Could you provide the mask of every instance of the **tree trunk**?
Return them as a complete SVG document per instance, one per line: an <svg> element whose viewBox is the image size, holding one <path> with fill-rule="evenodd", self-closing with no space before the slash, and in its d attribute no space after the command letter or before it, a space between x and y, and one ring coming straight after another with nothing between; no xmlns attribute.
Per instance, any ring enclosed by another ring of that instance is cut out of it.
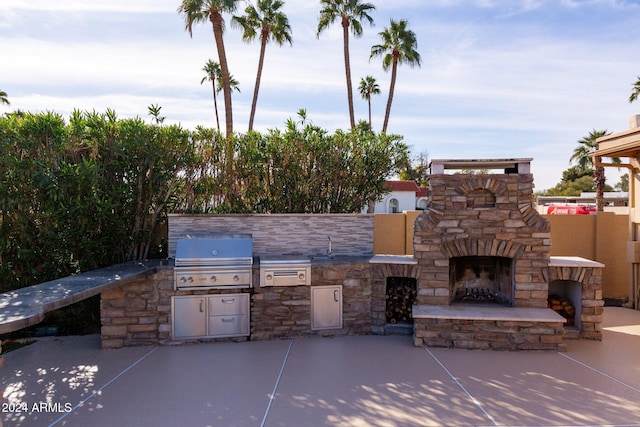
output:
<svg viewBox="0 0 640 427"><path fill-rule="evenodd" d="M371 103L371 93L369 93L367 98L368 104L368 111L369 125L369 129L371 133L372 131L372 122Z"/></svg>
<svg viewBox="0 0 640 427"><path fill-rule="evenodd" d="M382 132L386 133L388 125L391 108L394 93L396 77L397 73L397 67L398 61L396 56L394 53L394 57L392 65L392 70L390 86L388 100L386 107L385 117L383 125Z"/></svg>
<svg viewBox="0 0 640 427"><path fill-rule="evenodd" d="M226 136L231 137L233 133L233 127L232 106L231 95L230 78L223 38L223 18L219 11L213 11L209 17L213 27L214 36L221 69L223 88L225 110Z"/></svg>
<svg viewBox="0 0 640 427"><path fill-rule="evenodd" d="M250 115L248 129L250 132L253 128L254 121L261 78L263 67L264 59L269 32L268 30L263 29L261 36L261 46L257 73Z"/></svg>
<svg viewBox="0 0 640 427"><path fill-rule="evenodd" d="M605 176L604 167L596 167L594 173L594 181L596 189L596 202L597 212L604 212L604 189L606 180Z"/></svg>
<svg viewBox="0 0 640 427"><path fill-rule="evenodd" d="M375 200L369 200L368 203L367 213L375 213Z"/></svg>
<svg viewBox="0 0 640 427"><path fill-rule="evenodd" d="M225 111L226 134L224 154L225 174L224 178L227 183L228 192L225 196L225 202L228 206L229 195L234 196L237 187L235 178L233 161L234 155L233 130L232 103L231 96L230 78L223 40L223 20L219 11L215 11L210 14L210 21L212 22L215 41L218 53L222 76Z"/></svg>
<svg viewBox="0 0 640 427"><path fill-rule="evenodd" d="M215 114L216 122L218 133L220 130L219 116L218 112L217 99L215 83L215 76L212 80L212 85L213 95Z"/></svg>
<svg viewBox="0 0 640 427"><path fill-rule="evenodd" d="M349 43L349 22L347 18L343 16L342 20L343 34L344 45L343 46L344 52L345 70L347 86L347 90L348 104L350 123L351 129L355 128L354 110L353 101L352 88L352 84L350 66Z"/></svg>

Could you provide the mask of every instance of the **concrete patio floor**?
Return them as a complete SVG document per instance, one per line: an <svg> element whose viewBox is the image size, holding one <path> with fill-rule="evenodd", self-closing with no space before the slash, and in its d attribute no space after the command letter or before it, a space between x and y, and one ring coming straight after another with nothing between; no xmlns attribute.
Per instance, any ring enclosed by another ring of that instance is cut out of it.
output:
<svg viewBox="0 0 640 427"><path fill-rule="evenodd" d="M36 343L7 354L0 376L5 395L1 416L5 427L27 426L378 426L640 426L640 311L606 306L603 342L568 340L568 352L500 352L415 348L409 336L362 336L331 338L299 338L276 341L208 343L101 350L99 336L39 338Z"/></svg>

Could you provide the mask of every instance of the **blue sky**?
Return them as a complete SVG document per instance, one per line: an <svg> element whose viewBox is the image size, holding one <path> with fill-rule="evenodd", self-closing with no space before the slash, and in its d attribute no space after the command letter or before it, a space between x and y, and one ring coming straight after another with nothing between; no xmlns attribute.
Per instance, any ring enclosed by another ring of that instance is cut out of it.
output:
<svg viewBox="0 0 640 427"><path fill-rule="evenodd" d="M410 28L416 32L422 61L421 68L400 67L388 131L404 135L414 154L423 153L437 159L530 157L537 191L556 185L578 141L592 130L626 131L629 116L640 112L640 101L630 105L627 100L640 71L640 0L377 0L374 27L365 26L363 37L351 41L351 61L354 88L365 75L375 76L383 93L373 98L373 127L381 129L390 75L382 70L380 59L369 60L369 50L391 18L408 20ZM210 85L200 85L206 60L217 59L211 25L197 25L191 39L177 10L180 0L1 0L0 5L0 89L8 93L11 106L0 106L0 114L17 109L32 111L55 111L67 117L73 109L103 111L112 107L120 117L147 116L147 106L159 103L167 122L190 128L215 125ZM258 130L280 127L302 107L314 123L330 130L349 127L340 24L315 38L319 2L308 0L287 0L284 9L292 25L293 46L268 46L254 128ZM234 95L234 130L246 132L260 45L242 43L240 30L231 27L228 17L225 38L230 71L240 83L241 94ZM354 92L357 119L367 118L367 104ZM617 183L620 172L608 168L609 184ZM245 2L239 2L239 11L245 8Z"/></svg>

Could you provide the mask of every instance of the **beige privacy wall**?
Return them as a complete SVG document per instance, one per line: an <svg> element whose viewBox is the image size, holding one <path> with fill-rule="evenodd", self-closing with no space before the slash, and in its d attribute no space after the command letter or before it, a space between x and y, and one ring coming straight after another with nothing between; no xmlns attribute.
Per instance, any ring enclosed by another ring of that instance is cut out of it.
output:
<svg viewBox="0 0 640 427"><path fill-rule="evenodd" d="M545 215L551 226L551 233L552 245L551 256L578 256L596 261L604 264L602 283L603 297L610 298L628 297L630 293L629 285L630 281L630 265L627 261L627 247L629 220L628 215L619 215L612 212L601 212L596 215Z"/></svg>
<svg viewBox="0 0 640 427"><path fill-rule="evenodd" d="M605 264L602 281L604 297L610 298L629 297L629 275L630 268L627 262L628 215L621 215L610 212L603 212L596 215L542 215L551 223L551 256L578 256ZM391 254L396 255L413 254L413 223L421 212L417 211L410 211L399 214L376 214L374 225L374 253L379 254Z"/></svg>

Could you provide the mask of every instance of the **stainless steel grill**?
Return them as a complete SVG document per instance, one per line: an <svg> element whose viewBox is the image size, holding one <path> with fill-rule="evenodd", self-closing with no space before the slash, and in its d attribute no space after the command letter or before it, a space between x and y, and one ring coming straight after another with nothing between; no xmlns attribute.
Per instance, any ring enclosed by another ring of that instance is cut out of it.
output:
<svg viewBox="0 0 640 427"><path fill-rule="evenodd" d="M175 289L209 289L232 288L249 288L253 286L252 279L253 251L252 239L250 235L223 235L210 238L179 239L177 242L174 273Z"/></svg>

